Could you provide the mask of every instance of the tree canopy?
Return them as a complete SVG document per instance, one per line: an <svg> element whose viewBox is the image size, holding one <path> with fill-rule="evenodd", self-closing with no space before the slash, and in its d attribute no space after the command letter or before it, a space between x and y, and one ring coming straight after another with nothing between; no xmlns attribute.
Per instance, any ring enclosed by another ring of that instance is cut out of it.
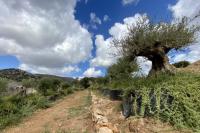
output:
<svg viewBox="0 0 200 133"><path fill-rule="evenodd" d="M136 23L131 26L128 27L128 32L126 36L120 39L116 39L113 41L114 45L119 51L123 56L131 61L135 59L138 56L143 56L152 61L152 69L150 73L159 72L157 71L168 72L173 72L173 74L175 69L174 69L172 65L169 64L169 60L167 56L165 55L172 49L178 49L185 46L189 45L195 41L195 34L200 30L200 26L191 25L189 19L185 17L179 21L171 23L163 23L165 22L156 23L150 22L147 16L143 16L143 17L139 19Z"/></svg>
<svg viewBox="0 0 200 133"><path fill-rule="evenodd" d="M116 64L114 64L108 68L108 78L110 78L112 80L120 80L125 79L125 80L131 77L132 77L132 72L138 71L139 69L137 63L136 64L135 60L131 62L130 62L125 58L119 58Z"/></svg>
<svg viewBox="0 0 200 133"><path fill-rule="evenodd" d="M149 20L147 16L143 16L142 18L137 21L136 26L134 23L133 25L128 27L128 34L123 38L119 40L114 40L114 45L118 48L119 48L123 55L127 57L135 58L137 56L144 56L150 59L156 47L159 45L162 47L165 53L169 52L169 50L174 49L172 48L178 49L184 46L186 46L195 41L195 33L199 30L199 26L188 26L189 20L190 19L185 18L185 17L178 22L170 23L162 23L164 22L157 23L153 23L149 22Z"/></svg>

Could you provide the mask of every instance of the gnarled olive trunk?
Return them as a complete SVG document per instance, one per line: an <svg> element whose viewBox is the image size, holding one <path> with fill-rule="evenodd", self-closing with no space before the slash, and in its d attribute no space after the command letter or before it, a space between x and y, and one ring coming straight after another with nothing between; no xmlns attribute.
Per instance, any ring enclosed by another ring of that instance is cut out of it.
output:
<svg viewBox="0 0 200 133"><path fill-rule="evenodd" d="M146 52L141 53L141 55L147 57L151 62L152 60L152 68L149 74L149 75L153 75L161 72L164 73L166 73L175 74L176 68L172 65L169 63L169 58L168 60L167 53L168 53L170 49L163 47L160 45L156 45L152 48L147 50L143 50Z"/></svg>
<svg viewBox="0 0 200 133"><path fill-rule="evenodd" d="M170 64L169 61L168 57L166 55L162 56L157 55L153 56L151 60L152 62L152 68L149 74L149 75L153 75L161 72L164 73L176 74L175 73L175 67Z"/></svg>

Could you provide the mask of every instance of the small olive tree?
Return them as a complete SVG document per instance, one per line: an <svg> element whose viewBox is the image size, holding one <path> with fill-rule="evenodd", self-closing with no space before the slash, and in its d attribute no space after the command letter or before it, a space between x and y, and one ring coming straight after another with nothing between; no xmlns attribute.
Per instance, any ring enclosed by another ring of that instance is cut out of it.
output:
<svg viewBox="0 0 200 133"><path fill-rule="evenodd" d="M124 37L121 39L117 39L113 41L114 45L124 57L128 58L130 61L134 60L137 56L141 56L145 57L149 60L152 61L152 69L149 74L155 73L160 71L174 73L175 71L174 67L173 66L169 64L169 60L167 56L167 53L172 49L178 49L182 47L186 46L194 42L195 40L195 34L199 30L199 26L188 26L189 22L189 19L185 18L182 19L182 20L175 23L150 23L148 17L144 16L136 23L136 25L129 26L128 29L128 34Z"/></svg>

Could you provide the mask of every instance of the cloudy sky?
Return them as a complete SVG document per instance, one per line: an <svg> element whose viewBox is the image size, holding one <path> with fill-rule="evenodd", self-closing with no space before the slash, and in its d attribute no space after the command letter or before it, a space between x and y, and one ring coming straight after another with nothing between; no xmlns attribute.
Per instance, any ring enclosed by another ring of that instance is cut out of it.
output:
<svg viewBox="0 0 200 133"><path fill-rule="evenodd" d="M127 33L127 25L134 23L143 15L148 15L153 22L163 21L170 23L174 20L184 16L193 17L200 12L200 0L156 0L152 1L148 0L0 0L0 69L9 68L19 68L30 72L37 73L53 74L62 76L79 77L87 76L91 77L104 76L108 67L117 61L117 57L112 54L116 52L116 49L110 43L113 38L119 38L123 36ZM200 34L198 34L197 39L198 41L190 46L179 51L172 50L168 55L171 63L186 60L194 62L200 59ZM139 61L142 67L147 71L150 63L140 59ZM200 19L197 19L193 24L198 24Z"/></svg>

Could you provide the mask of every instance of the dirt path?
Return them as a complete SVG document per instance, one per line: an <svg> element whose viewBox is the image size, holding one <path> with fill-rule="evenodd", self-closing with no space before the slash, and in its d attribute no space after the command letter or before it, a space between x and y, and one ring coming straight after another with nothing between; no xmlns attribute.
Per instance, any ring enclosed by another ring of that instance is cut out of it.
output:
<svg viewBox="0 0 200 133"><path fill-rule="evenodd" d="M90 101L89 92L87 91L80 91L66 97L66 98L59 101L50 108L49 108L45 110L40 110L36 112L30 117L26 118L22 123L14 127L9 128L4 130L4 133L84 133L82 132L93 133L93 129L90 112L89 111Z"/></svg>

